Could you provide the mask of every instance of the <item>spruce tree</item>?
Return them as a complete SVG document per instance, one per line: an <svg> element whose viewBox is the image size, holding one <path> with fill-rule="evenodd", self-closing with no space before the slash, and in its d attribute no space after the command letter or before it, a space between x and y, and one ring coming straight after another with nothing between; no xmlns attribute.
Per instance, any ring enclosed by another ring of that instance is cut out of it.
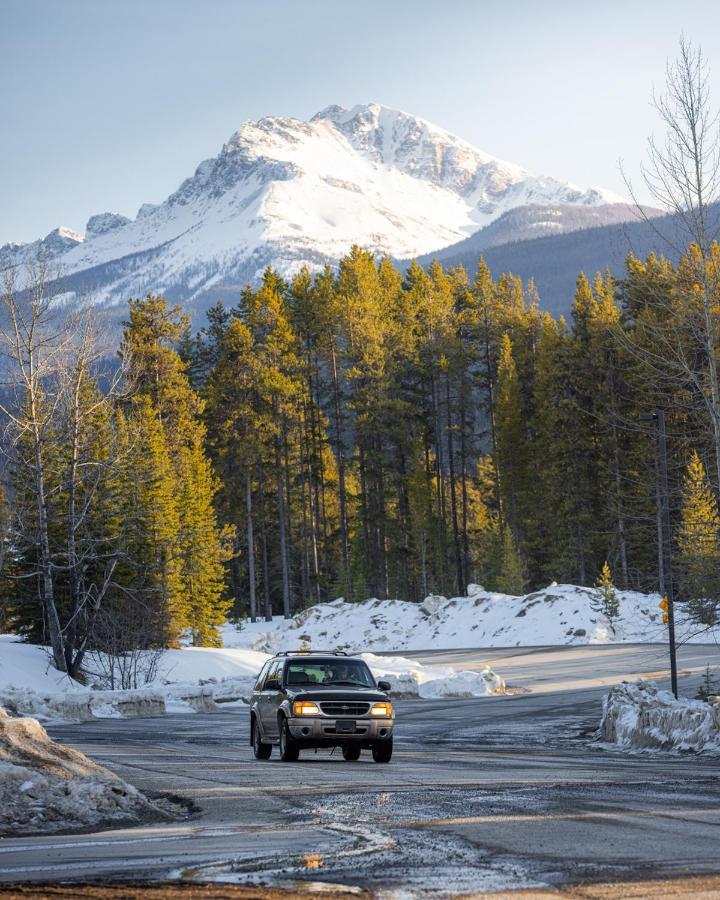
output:
<svg viewBox="0 0 720 900"><path fill-rule="evenodd" d="M517 596L524 594L526 581L524 575L522 560L517 550L510 528L506 527L503 532L502 539L502 561L500 571L496 580L496 587L499 592Z"/></svg>
<svg viewBox="0 0 720 900"><path fill-rule="evenodd" d="M190 445L180 449L177 468L179 487L177 498L178 518L178 557L185 619L195 646L221 646L221 640L218 628L226 619L232 601L224 597L225 577L224 563L229 560L232 552L231 544L233 529L229 527L222 530L218 529L213 501L218 486L203 446L204 429L198 428Z"/></svg>
<svg viewBox="0 0 720 900"><path fill-rule="evenodd" d="M229 559L228 544L230 533L221 531L212 505L216 490L205 449L205 429L201 420L205 404L190 385L186 365L175 347L189 325L178 307L169 307L164 298L150 294L144 300L130 301L130 313L123 336L120 354L129 366L137 404L135 412L140 435L151 447L151 462L158 470L157 480L152 489L164 495L169 492L162 527L157 528L152 538L158 545L156 549L167 639L171 642L177 641L184 629L189 629L194 643L218 643L217 627L228 606L223 597L223 565Z"/></svg>
<svg viewBox="0 0 720 900"><path fill-rule="evenodd" d="M694 618L703 625L716 624L718 607L720 600L720 516L716 497L708 481L704 466L697 451L693 451L689 461L683 483L681 516L677 539L679 562L679 574L683 595Z"/></svg>

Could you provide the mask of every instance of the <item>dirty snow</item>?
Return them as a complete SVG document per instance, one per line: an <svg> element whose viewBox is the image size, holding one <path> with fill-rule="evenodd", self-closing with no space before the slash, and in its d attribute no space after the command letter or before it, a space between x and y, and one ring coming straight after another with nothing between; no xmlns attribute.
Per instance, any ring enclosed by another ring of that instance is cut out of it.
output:
<svg viewBox="0 0 720 900"><path fill-rule="evenodd" d="M647 750L710 752L720 752L720 698L713 698L714 702L707 702L682 698L676 700L670 691L659 690L653 683L624 683L613 688L605 697L603 703L603 714L598 735L602 742L632 751Z"/></svg>
<svg viewBox="0 0 720 900"><path fill-rule="evenodd" d="M637 642L665 642L668 634L658 609L659 595L617 590L621 613L612 623L598 608L598 592L592 588L554 584L524 596L487 592L473 584L468 589L469 597L453 598L430 596L421 603L373 599L350 604L341 599L309 608L289 620L276 616L272 623L243 621L239 626L228 624L223 629L224 647L243 647L270 652L282 649L297 649L306 641L312 648L381 651L391 651ZM676 606L676 627L679 640L706 642L709 636L687 620L682 605Z"/></svg>
<svg viewBox="0 0 720 900"><path fill-rule="evenodd" d="M197 712L215 712L231 703L247 703L259 671L269 655L260 651L235 648L189 648L167 651L161 659L157 678L147 686L134 690L112 690L90 689L51 668L46 651L32 645L12 641L3 636L2 651L12 658L13 666L0 670L0 705L18 715L30 715L45 721L85 721L95 718L123 718ZM381 657L367 652L364 656L376 678L389 681L394 695L412 698L477 697L505 693L504 679L490 670L457 672L452 667L427 665L402 657ZM23 677L26 666L31 674L26 687Z"/></svg>
<svg viewBox="0 0 720 900"><path fill-rule="evenodd" d="M402 657L383 657L368 653L362 655L376 678L388 681L391 686L391 693L395 696L429 698L465 698L480 697L505 693L505 680L487 667L482 672L470 671L455 671L452 667L424 665L414 660Z"/></svg>
<svg viewBox="0 0 720 900"><path fill-rule="evenodd" d="M32 718L11 718L0 708L0 837L40 831L70 830L83 827L134 822L166 815L139 792L106 769L96 764L79 752L53 742L39 723Z"/></svg>
<svg viewBox="0 0 720 900"><path fill-rule="evenodd" d="M196 648L166 651L162 656L155 681L135 690L102 690L98 679L89 675L89 685L84 685L57 671L52 665L47 649L22 642L14 635L1 635L0 640L0 706L20 715L30 715L45 721L83 721L95 718L120 718L163 715L169 713L218 710L218 703L240 702L249 695L257 675L267 655L253 650Z"/></svg>

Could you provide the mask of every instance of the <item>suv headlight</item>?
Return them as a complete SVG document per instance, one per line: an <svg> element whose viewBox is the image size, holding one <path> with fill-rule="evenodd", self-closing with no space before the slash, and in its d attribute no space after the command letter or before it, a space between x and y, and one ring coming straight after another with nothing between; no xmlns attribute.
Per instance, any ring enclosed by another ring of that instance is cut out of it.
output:
<svg viewBox="0 0 720 900"><path fill-rule="evenodd" d="M320 715L320 709L316 703L308 701L297 701L293 703L293 715L297 716L308 715Z"/></svg>
<svg viewBox="0 0 720 900"><path fill-rule="evenodd" d="M377 702L372 705L370 712L371 716L377 716L390 717L392 714L392 706L390 702Z"/></svg>

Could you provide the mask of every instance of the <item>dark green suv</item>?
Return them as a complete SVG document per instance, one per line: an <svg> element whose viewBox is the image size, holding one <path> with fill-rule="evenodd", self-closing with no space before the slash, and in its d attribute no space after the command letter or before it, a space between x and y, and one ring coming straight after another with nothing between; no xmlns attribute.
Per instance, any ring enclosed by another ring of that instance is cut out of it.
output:
<svg viewBox="0 0 720 900"><path fill-rule="evenodd" d="M297 761L301 749L341 747L344 760L353 761L359 759L362 749L370 749L376 763L388 763L392 756L395 713L387 696L390 686L387 682L376 681L364 660L337 651L328 653L298 651L281 653L266 662L259 675L251 697L250 738L256 759L269 759L274 744L279 746L282 761Z"/></svg>

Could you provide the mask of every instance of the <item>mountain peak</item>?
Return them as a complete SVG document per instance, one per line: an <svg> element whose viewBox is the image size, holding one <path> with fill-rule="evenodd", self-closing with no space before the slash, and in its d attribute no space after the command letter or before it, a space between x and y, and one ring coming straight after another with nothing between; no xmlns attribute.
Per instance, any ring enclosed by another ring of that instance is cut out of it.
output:
<svg viewBox="0 0 720 900"><path fill-rule="evenodd" d="M308 121L280 114L242 123L215 157L206 160L161 204L142 204L134 221L106 212L89 219L85 237L61 229L42 241L43 249L57 257L68 278L91 270L98 298L113 301L150 290L164 292L173 299L186 301L215 292L221 284L239 285L259 278L266 264L289 276L304 264L314 269L339 260L355 242L375 253L405 258L436 251L466 238L512 210L529 207L590 209L619 200L607 192L583 189L553 178L533 175L519 165L500 160L420 117L373 102L347 107L336 104L323 108ZM20 248L5 247L0 255L14 259L33 250L38 243Z"/></svg>

